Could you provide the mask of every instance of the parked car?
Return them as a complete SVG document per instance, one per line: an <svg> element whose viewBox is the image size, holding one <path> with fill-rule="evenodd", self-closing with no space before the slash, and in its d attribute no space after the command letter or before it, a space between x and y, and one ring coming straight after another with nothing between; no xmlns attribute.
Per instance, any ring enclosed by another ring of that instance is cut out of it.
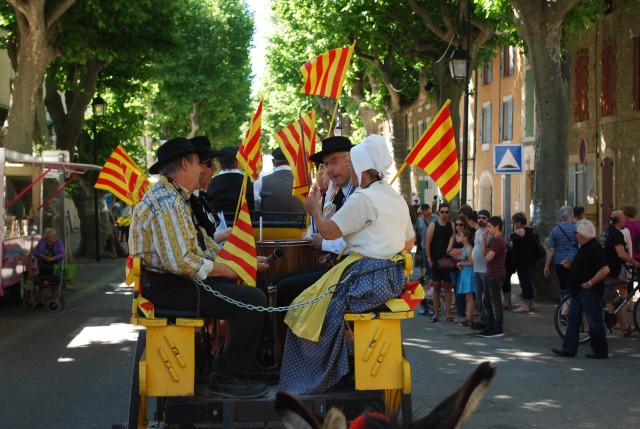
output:
<svg viewBox="0 0 640 429"><path fill-rule="evenodd" d="M31 250L37 242L40 237L34 236L20 238L9 240L2 243L2 267L0 281L0 299L7 299L11 302L17 304L21 303L23 291L24 282L32 276L32 265Z"/></svg>

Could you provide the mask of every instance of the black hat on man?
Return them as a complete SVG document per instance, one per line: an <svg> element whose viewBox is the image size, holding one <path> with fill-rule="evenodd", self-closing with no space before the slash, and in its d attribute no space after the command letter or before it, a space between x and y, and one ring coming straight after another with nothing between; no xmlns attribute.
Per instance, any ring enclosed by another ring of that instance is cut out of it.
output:
<svg viewBox="0 0 640 429"><path fill-rule="evenodd" d="M279 161L287 161L287 160L283 152L280 147L278 147L272 151L272 156L274 160Z"/></svg>
<svg viewBox="0 0 640 429"><path fill-rule="evenodd" d="M322 150L310 156L309 155L309 160L316 163L323 163L323 157L326 155L337 152L349 152L353 146L348 138L343 136L333 136L328 138L327 138L322 141Z"/></svg>
<svg viewBox="0 0 640 429"><path fill-rule="evenodd" d="M220 149L221 154L219 158L220 165L231 165L235 164L236 157L239 150L239 146L225 146Z"/></svg>
<svg viewBox="0 0 640 429"><path fill-rule="evenodd" d="M213 149L209 139L205 136L196 136L189 139L193 144L197 150L201 150L207 152L206 156L200 156L200 160L201 162L221 156L224 152Z"/></svg>
<svg viewBox="0 0 640 429"><path fill-rule="evenodd" d="M156 163L149 168L149 172L152 174L158 174L160 167L168 162L189 154L196 153L201 158L207 155L208 151L196 148L192 142L186 138L182 137L176 137L167 141L159 147L156 153L157 159Z"/></svg>

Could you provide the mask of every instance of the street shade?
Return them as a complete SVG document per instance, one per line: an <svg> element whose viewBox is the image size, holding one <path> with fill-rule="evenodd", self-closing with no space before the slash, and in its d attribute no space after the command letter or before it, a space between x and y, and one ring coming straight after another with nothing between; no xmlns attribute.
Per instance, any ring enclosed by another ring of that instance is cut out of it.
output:
<svg viewBox="0 0 640 429"><path fill-rule="evenodd" d="M451 56L449 60L449 67L452 78L458 81L464 81L467 77L467 53L465 49L463 49L461 45L457 45L459 46L453 51Z"/></svg>

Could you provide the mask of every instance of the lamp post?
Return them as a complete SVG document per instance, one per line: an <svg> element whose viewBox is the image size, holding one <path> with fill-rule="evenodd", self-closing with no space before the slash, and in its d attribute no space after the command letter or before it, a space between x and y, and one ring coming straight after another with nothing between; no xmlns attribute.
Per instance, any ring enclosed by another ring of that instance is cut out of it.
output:
<svg viewBox="0 0 640 429"><path fill-rule="evenodd" d="M94 165L98 165L98 151L97 130L96 125L97 121L96 116L105 116L107 103L99 95L92 100L92 111L93 115L92 120L93 142L93 161ZM100 230L99 217L99 204L98 191L94 187L94 226L96 245L95 243L96 261L100 262L101 258ZM100 173L96 172L95 176L96 182L99 174Z"/></svg>
<svg viewBox="0 0 640 429"><path fill-rule="evenodd" d="M462 144L461 162L462 166L461 171L462 180L461 187L461 205L467 204L467 168L469 129L469 85L470 63L470 35L471 27L470 23L471 5L471 0L466 0L467 10L467 16L465 22L465 30L467 38L467 50L463 49L460 45L453 51L449 61L449 66L452 78L458 81L463 81L465 86L464 93L463 146Z"/></svg>

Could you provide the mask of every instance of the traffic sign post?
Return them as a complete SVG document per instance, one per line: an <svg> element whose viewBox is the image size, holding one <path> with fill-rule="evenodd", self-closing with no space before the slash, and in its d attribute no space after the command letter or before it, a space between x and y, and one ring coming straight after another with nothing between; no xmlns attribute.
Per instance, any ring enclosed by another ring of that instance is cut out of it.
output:
<svg viewBox="0 0 640 429"><path fill-rule="evenodd" d="M508 175L513 174L523 174L523 149L521 144L501 144L493 146L494 164L494 174L504 174Z"/></svg>

